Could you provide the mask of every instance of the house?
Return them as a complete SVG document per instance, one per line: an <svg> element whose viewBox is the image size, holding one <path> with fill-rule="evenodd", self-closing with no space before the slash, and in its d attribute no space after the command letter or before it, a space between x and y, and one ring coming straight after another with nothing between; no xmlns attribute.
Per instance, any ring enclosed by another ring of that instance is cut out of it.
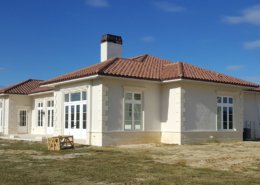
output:
<svg viewBox="0 0 260 185"><path fill-rule="evenodd" d="M5 137L23 134L46 137L56 135L73 135L77 143L100 146L143 143L157 143L180 144L200 143L212 141L243 141L243 130L248 130L244 135L254 139L260 137L260 89L258 84L246 81L205 69L183 62L173 62L145 54L130 58L122 58L122 37L108 34L102 37L101 44L101 60L98 64L44 81L31 79L0 90L0 133Z"/></svg>

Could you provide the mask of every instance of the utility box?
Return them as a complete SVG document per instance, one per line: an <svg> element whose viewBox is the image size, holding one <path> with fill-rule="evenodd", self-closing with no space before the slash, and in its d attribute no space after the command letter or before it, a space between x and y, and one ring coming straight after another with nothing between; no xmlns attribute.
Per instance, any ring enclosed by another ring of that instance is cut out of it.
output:
<svg viewBox="0 0 260 185"><path fill-rule="evenodd" d="M59 151L65 149L70 149L74 148L74 141L73 136L59 136L55 137L52 137L47 139L48 149L49 150L55 151Z"/></svg>
<svg viewBox="0 0 260 185"><path fill-rule="evenodd" d="M244 128L243 137L244 142L245 141L250 140L252 139L251 134L251 129L249 128Z"/></svg>

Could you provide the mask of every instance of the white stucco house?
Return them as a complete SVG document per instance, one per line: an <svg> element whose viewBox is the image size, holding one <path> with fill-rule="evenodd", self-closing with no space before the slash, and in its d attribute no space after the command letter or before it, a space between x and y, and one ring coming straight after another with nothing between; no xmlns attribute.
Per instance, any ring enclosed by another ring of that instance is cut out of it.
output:
<svg viewBox="0 0 260 185"><path fill-rule="evenodd" d="M24 134L44 137L60 135L73 135L76 142L84 144L100 146L143 143L158 143L179 144L200 143L212 141L243 141L243 133L245 129L244 137L248 137L253 139L260 138L260 89L258 84L253 83L181 62L173 62L148 55L143 55L130 58L122 58L122 37L108 34L102 37L101 44L101 63L44 81L38 80L29 80L4 88L0 90L0 134L5 137Z"/></svg>

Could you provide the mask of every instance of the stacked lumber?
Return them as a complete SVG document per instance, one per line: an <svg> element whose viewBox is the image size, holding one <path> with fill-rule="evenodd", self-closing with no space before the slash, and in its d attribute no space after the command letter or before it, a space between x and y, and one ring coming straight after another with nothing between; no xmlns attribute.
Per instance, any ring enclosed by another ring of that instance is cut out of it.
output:
<svg viewBox="0 0 260 185"><path fill-rule="evenodd" d="M47 142L48 146L48 150L57 151L59 151L65 149L69 149L74 148L74 141L73 136L56 136L58 137L54 137L48 138Z"/></svg>

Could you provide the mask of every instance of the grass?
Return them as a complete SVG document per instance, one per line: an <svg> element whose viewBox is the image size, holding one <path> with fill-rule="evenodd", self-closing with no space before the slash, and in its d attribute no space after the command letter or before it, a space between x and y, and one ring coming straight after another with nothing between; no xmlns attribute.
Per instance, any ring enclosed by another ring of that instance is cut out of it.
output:
<svg viewBox="0 0 260 185"><path fill-rule="evenodd" d="M179 153L186 151L190 151L193 153L207 151L214 151L219 150L223 151L231 149L230 145L213 144L198 146L184 146L154 145L148 148L136 147L103 147L103 148L84 146L78 146L73 150L66 150L59 152L55 152L47 151L47 147L45 144L28 142L0 140L0 184L6 185L27 184L39 185L58 184L123 184L127 185L138 184L146 185L175 184L179 184L183 185L188 184L221 184L219 185L230 184L238 185L247 184L260 184L260 161L256 159L252 165L243 167L243 170L238 171L231 168L227 170L216 169L212 167L208 168L190 166L190 159ZM240 151L243 147L246 151L250 146L241 144L237 146ZM165 157L173 156L174 160L165 161ZM162 161L157 159L163 159Z"/></svg>

